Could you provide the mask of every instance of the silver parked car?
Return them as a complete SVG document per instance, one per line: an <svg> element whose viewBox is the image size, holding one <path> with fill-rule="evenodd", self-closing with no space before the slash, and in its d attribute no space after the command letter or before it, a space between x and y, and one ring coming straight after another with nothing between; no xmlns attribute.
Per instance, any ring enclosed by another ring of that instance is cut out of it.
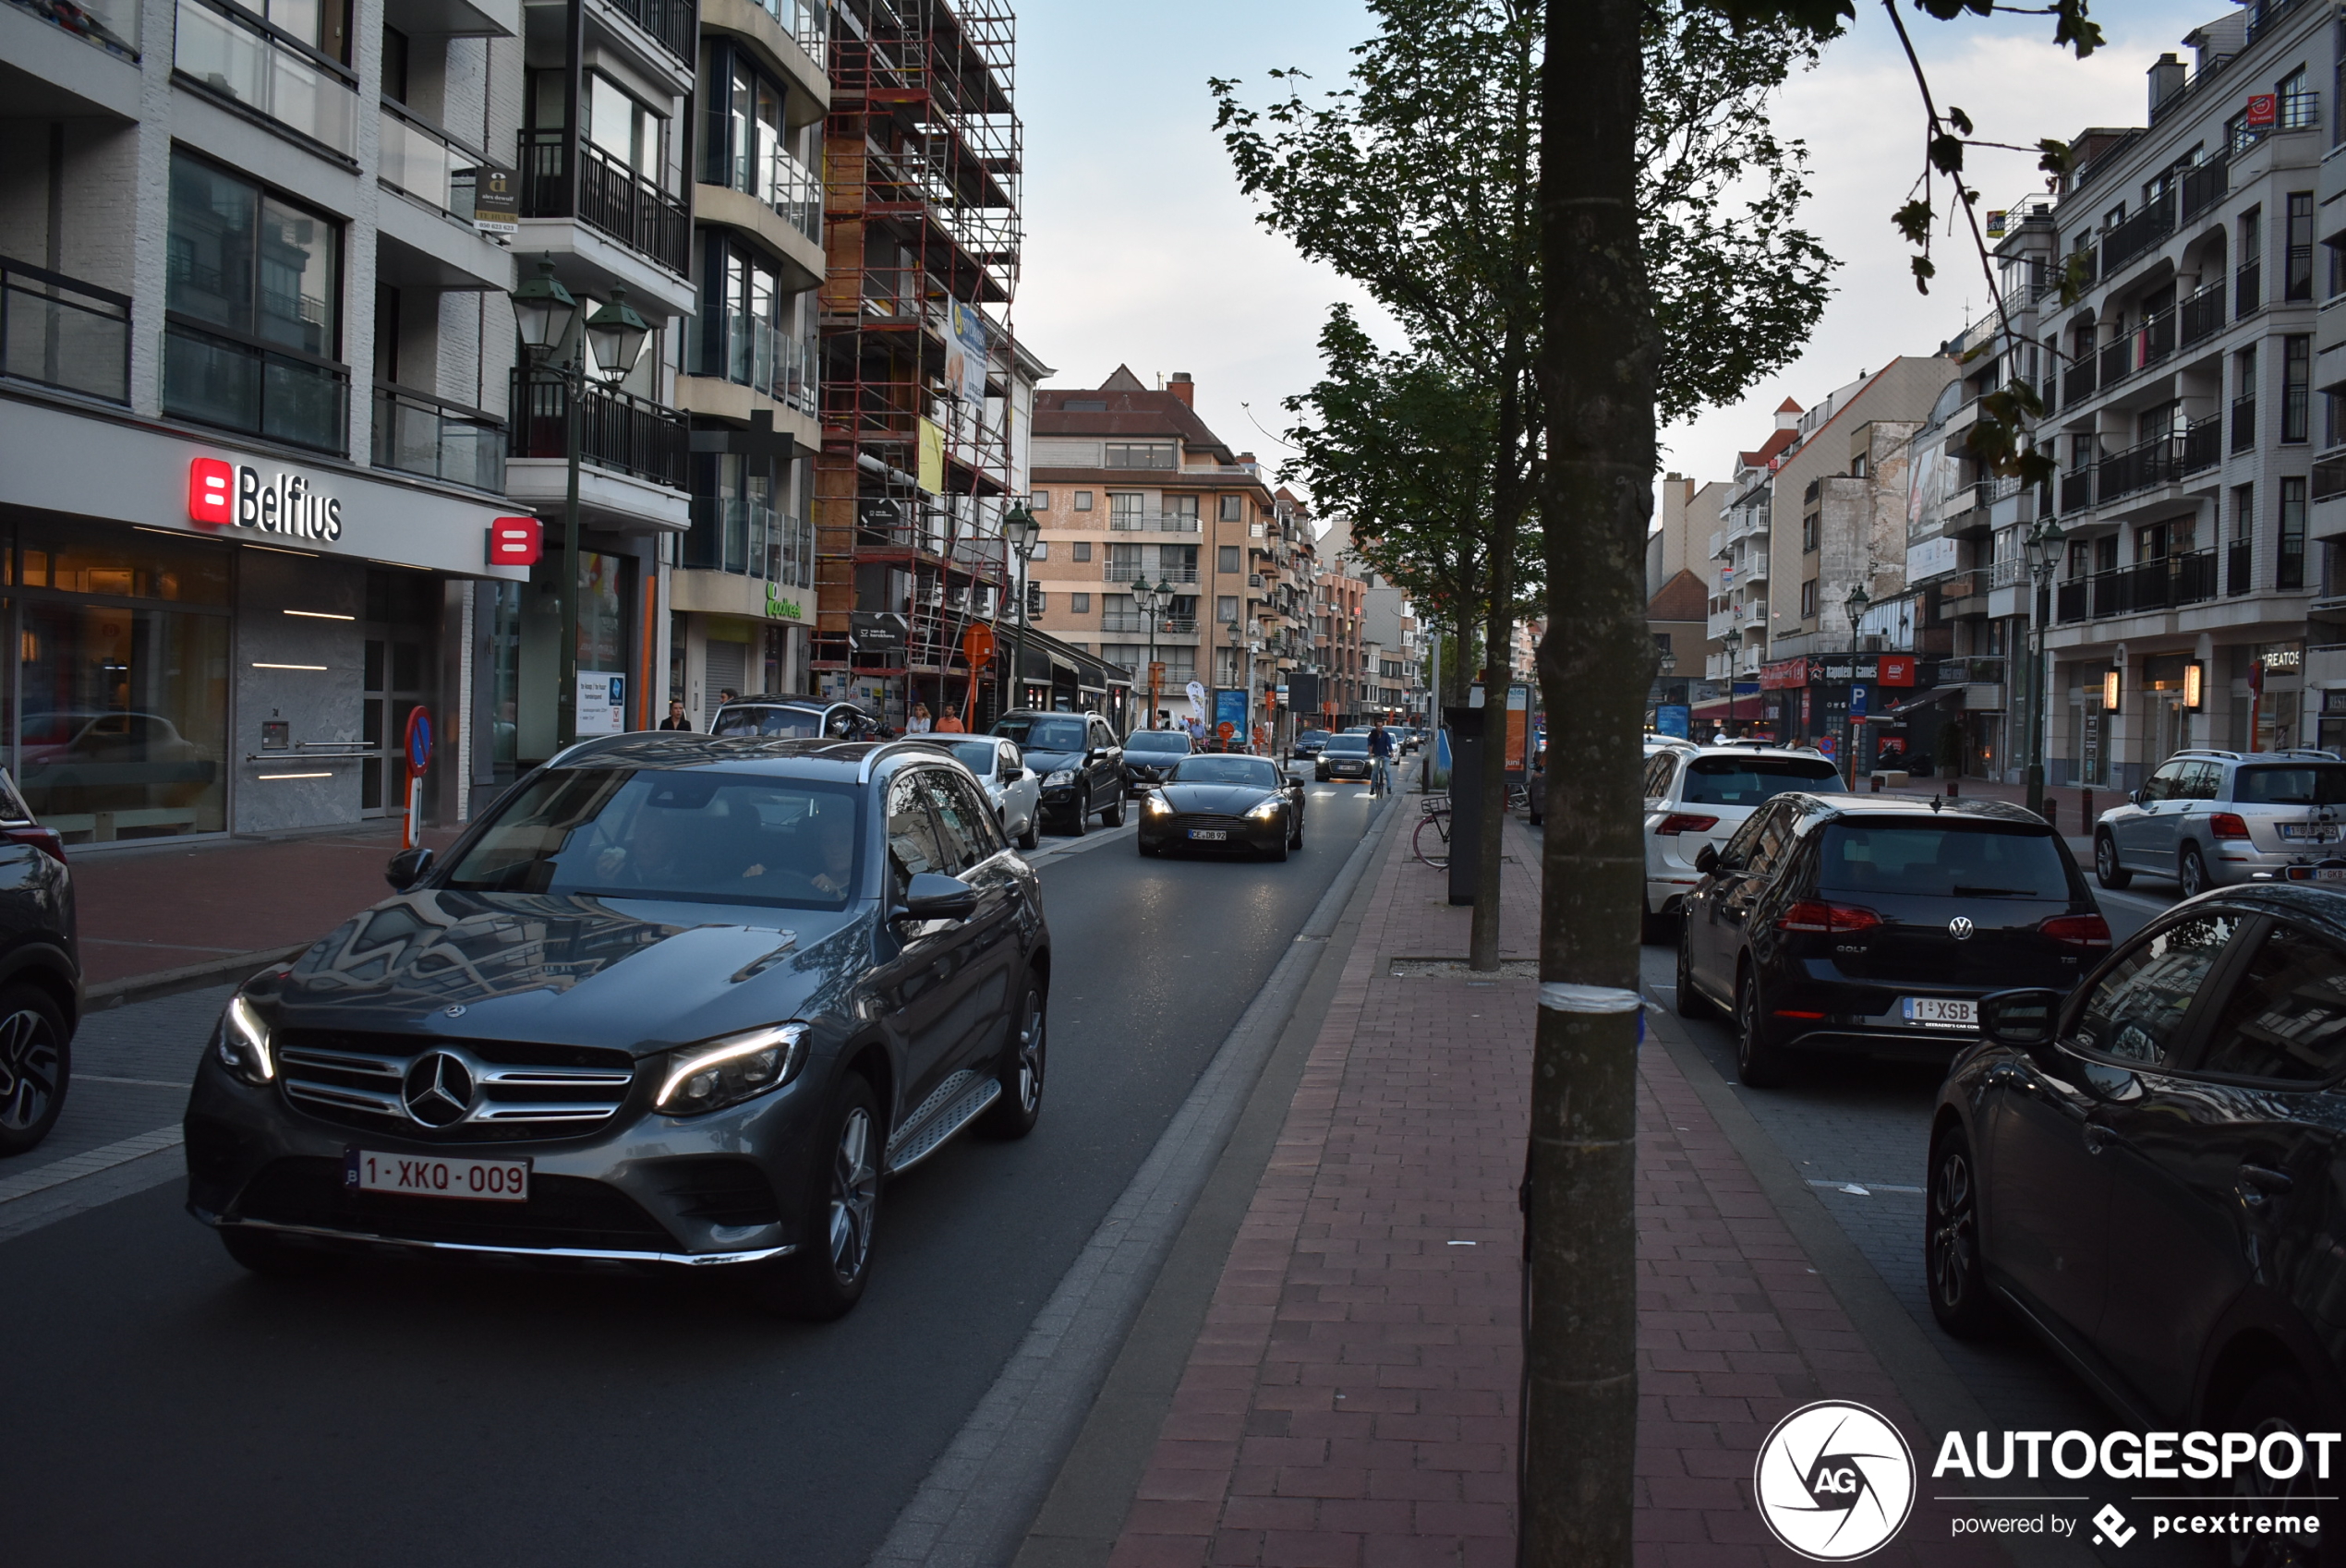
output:
<svg viewBox="0 0 2346 1568"><path fill-rule="evenodd" d="M929 741L949 750L981 780L1003 832L1023 851L1038 848L1041 818L1041 787L1036 773L1025 766L1018 745L1005 738L986 736L949 739L930 735Z"/></svg>
<svg viewBox="0 0 2346 1568"><path fill-rule="evenodd" d="M2137 874L2175 878L2186 898L2216 887L2281 878L2292 864L2336 872L2335 880L2346 880L2346 850L2341 850L2341 809L2346 809L2346 763L2332 752L2310 750L2250 753L2189 748L2171 756L2125 802L2100 814L2094 830L2096 875L2104 888L2123 889ZM2334 858L2341 864L2325 869L2316 863Z"/></svg>

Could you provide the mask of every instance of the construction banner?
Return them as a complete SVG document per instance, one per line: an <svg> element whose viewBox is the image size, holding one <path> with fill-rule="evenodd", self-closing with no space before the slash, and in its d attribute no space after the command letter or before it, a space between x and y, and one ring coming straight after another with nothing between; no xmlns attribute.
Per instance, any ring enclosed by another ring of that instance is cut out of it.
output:
<svg viewBox="0 0 2346 1568"><path fill-rule="evenodd" d="M939 426L923 417L918 422L918 452L916 481L921 491L940 496L945 490L944 433Z"/></svg>

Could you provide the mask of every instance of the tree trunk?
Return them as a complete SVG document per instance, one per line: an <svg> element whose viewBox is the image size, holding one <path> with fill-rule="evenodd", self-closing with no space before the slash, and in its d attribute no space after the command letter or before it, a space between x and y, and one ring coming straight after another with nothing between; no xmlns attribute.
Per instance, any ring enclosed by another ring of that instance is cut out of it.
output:
<svg viewBox="0 0 2346 1568"><path fill-rule="evenodd" d="M1654 479L1656 338L1637 225L1635 131L1641 95L1640 0L1589 0L1548 6L1542 190L1549 466L1543 508L1549 622L1537 658L1551 734L1542 895L1541 976L1526 1179L1526 1292L1518 1562L1529 1568L1626 1568L1630 1562L1636 1411L1634 1230L1638 944L1642 874L1639 733L1656 657L1644 622L1643 548Z"/></svg>

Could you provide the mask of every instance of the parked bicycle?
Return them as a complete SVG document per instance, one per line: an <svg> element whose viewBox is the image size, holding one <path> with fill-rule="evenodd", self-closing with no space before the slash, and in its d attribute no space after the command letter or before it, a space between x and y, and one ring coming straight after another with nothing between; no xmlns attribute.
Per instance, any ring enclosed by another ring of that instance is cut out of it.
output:
<svg viewBox="0 0 2346 1568"><path fill-rule="evenodd" d="M1421 819L1414 834L1412 843L1413 852L1421 862L1436 869L1446 869L1449 862L1451 800L1445 794L1426 796L1421 804Z"/></svg>

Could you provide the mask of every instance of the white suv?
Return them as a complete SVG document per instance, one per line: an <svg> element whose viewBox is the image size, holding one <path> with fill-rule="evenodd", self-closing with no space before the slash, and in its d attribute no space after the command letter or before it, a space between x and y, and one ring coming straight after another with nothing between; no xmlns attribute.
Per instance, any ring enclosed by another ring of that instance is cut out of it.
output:
<svg viewBox="0 0 2346 1568"><path fill-rule="evenodd" d="M2214 887L2286 877L2289 866L2308 866L2307 880L2346 880L2346 867L2319 863L2340 860L2346 833L2346 762L2329 751L2300 750L2245 754L2214 749L2186 749L2172 755L2124 803L2100 814L2094 827L2097 878L2105 888L2123 889L2136 874L2175 878L2186 899Z"/></svg>
<svg viewBox="0 0 2346 1568"><path fill-rule="evenodd" d="M1818 793L1845 792L1834 763L1817 752L1746 743L1711 746L1675 745L1652 750L1646 759L1644 780L1646 886L1641 936L1651 943L1675 940L1675 922L1687 894L1702 877L1693 862L1705 844L1720 848L1761 803L1778 794L1793 791Z"/></svg>

